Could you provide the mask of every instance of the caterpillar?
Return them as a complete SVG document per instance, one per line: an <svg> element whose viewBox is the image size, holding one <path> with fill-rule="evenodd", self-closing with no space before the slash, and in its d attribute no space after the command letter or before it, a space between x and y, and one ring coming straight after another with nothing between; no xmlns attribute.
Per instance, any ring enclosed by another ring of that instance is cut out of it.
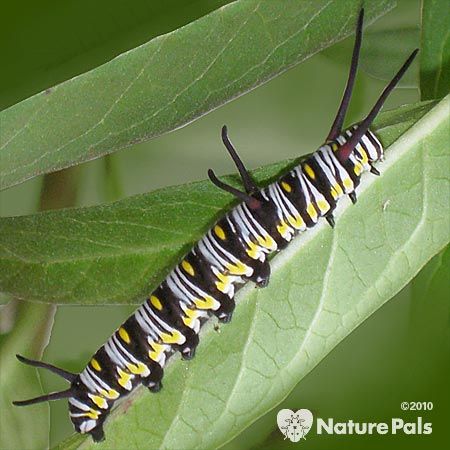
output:
<svg viewBox="0 0 450 450"><path fill-rule="evenodd" d="M383 160L383 145L369 128L389 95L416 57L418 49L413 52L388 84L367 116L355 125L343 130L343 123L351 97L357 70L362 38L364 10L360 10L357 23L355 40L348 79L338 111L325 143L312 154L305 157L293 168L265 188L258 187L245 167L229 138L226 126L222 127L222 141L235 164L242 180L244 190L240 190L220 180L210 168L208 175L213 184L236 197L240 202L215 223L207 233L175 267L166 278L135 312L115 332L93 356L86 367L77 375L47 363L16 355L20 361L35 367L46 368L71 383L68 389L27 400L12 402L19 407L49 400L68 398L70 418L77 432L90 434L95 442L104 439L103 425L115 402L131 392L141 383L152 392L160 391L166 362L177 350L185 360L193 358L199 342L199 332L203 324L212 316L225 323L230 322L235 306L234 298L237 290L250 280L261 288L268 285L270 277L269 255L284 249L294 237L314 226L324 217L333 228L335 224L333 213L340 198L347 195L354 204L357 200L356 191L364 172L380 175L374 164Z"/></svg>

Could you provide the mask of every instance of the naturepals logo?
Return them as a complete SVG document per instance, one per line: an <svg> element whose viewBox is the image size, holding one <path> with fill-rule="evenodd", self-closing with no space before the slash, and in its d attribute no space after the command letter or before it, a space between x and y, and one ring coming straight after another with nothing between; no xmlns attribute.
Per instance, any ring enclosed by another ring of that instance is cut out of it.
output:
<svg viewBox="0 0 450 450"><path fill-rule="evenodd" d="M425 422L420 415L415 422L410 422L406 421L401 418L393 418L388 422L360 422L350 419L344 422L337 422L332 418L323 419L319 416L316 420L316 431L317 435L327 434L346 435L360 435L375 434L382 435L391 434L393 435L402 433L406 435L427 435L432 434L432 422ZM293 442L298 442L305 438L312 428L314 419L312 413L307 409L301 409L295 412L289 409L281 409L277 415L277 423L279 428L285 439L289 439Z"/></svg>

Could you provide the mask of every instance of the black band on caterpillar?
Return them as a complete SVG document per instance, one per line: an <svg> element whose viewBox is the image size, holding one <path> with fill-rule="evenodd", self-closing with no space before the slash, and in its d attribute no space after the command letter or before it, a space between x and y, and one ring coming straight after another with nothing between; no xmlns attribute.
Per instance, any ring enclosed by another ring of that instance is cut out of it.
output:
<svg viewBox="0 0 450 450"><path fill-rule="evenodd" d="M357 187L363 172L379 173L373 164L382 159L384 149L369 127L389 94L409 67L417 52L413 52L385 89L367 117L358 124L343 131L342 126L350 100L356 74L362 37L363 9L358 19L355 43L348 80L341 103L325 144L278 180L263 189L258 188L239 157L228 136L226 127L222 127L222 140L236 165L241 176L245 192L220 181L211 169L207 173L215 185L238 198L242 202L221 218L180 262L150 296L95 354L81 374L74 374L48 364L18 356L19 360L36 367L46 368L70 382L69 389L13 404L21 406L68 397L70 416L77 432L90 434L95 442L104 439L103 424L115 402L142 384L154 392L160 391L166 360L178 350L186 360L192 358L199 342L198 334L203 323L213 314L222 322L230 322L235 307L234 294L245 282L252 281L259 287L267 286L270 276L270 266L266 256L286 247L294 236L313 226L324 217L333 228L335 224L333 212L339 199L347 194L355 204Z"/></svg>

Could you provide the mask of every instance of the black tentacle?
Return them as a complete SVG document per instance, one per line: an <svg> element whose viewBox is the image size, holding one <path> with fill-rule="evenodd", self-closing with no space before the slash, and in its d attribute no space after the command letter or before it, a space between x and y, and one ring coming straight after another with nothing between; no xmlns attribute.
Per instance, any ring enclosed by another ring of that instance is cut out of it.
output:
<svg viewBox="0 0 450 450"><path fill-rule="evenodd" d="M356 33L350 69L346 86L339 108L334 121L327 138L328 141L335 140L341 133L344 120L350 101L353 89L357 71L361 46L364 15L364 10L363 7L360 11L357 24Z"/></svg>
<svg viewBox="0 0 450 450"><path fill-rule="evenodd" d="M19 401L12 401L13 405L18 406L26 406L47 401L56 400L72 397L74 393L72 389L70 388L63 391L55 392L27 400Z"/></svg>
<svg viewBox="0 0 450 450"><path fill-rule="evenodd" d="M219 180L212 169L208 169L208 175L212 183L221 189L232 194L240 200L246 203L250 208L255 209L259 208L261 206L261 202L255 198Z"/></svg>
<svg viewBox="0 0 450 450"><path fill-rule="evenodd" d="M420 49L415 49L408 58L390 82L383 91L376 103L364 120L359 123L357 128L350 139L343 145L339 149L336 153L339 160L342 162L346 161L360 140L367 132L370 126L382 107L389 95L398 83L415 58L419 50Z"/></svg>
<svg viewBox="0 0 450 450"><path fill-rule="evenodd" d="M74 381L77 375L55 366L41 361L33 360L17 354L16 356L19 361L23 363L34 367L43 368L48 370L54 373L70 382Z"/></svg>
<svg viewBox="0 0 450 450"><path fill-rule="evenodd" d="M226 124L222 128L221 136L223 142L234 162L241 176L246 192L249 194L257 192L259 190L257 186L253 180L239 156L233 145L229 139Z"/></svg>

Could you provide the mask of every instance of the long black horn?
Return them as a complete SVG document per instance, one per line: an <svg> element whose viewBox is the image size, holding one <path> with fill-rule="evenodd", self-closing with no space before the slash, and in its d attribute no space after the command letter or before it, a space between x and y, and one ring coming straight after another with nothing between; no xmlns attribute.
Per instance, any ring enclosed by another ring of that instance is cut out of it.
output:
<svg viewBox="0 0 450 450"><path fill-rule="evenodd" d="M216 185L219 188L225 191L230 193L235 196L239 199L247 204L250 208L255 209L259 208L261 206L261 202L257 199L248 194L244 193L233 187L219 180L212 169L208 169L208 175L212 183Z"/></svg>
<svg viewBox="0 0 450 450"><path fill-rule="evenodd" d="M362 137L368 130L370 126L382 107L388 96L398 83L418 53L419 49L415 49L408 58L397 73L383 91L376 103L365 119L358 124L358 128L354 132L348 141L340 147L336 153L339 160L342 162L346 161Z"/></svg>
<svg viewBox="0 0 450 450"><path fill-rule="evenodd" d="M16 356L19 361L25 364L31 365L32 366L46 369L60 376L70 382L74 381L77 375L67 371L47 363L40 361L32 360L17 354Z"/></svg>
<svg viewBox="0 0 450 450"><path fill-rule="evenodd" d="M67 390L56 392L51 393L27 400L19 401L12 401L13 405L18 406L26 406L47 401L52 400L57 400L70 397L74 394L72 389L67 389Z"/></svg>
<svg viewBox="0 0 450 450"><path fill-rule="evenodd" d="M350 69L346 86L339 108L327 138L328 141L336 139L341 133L344 120L350 101L356 76L358 66L362 37L364 13L363 7L360 11L357 24L356 33Z"/></svg>
<svg viewBox="0 0 450 450"><path fill-rule="evenodd" d="M245 189L248 194L258 191L258 188L252 179L245 166L236 151L228 136L227 126L225 124L222 128L221 136L223 142L234 162L239 172L244 185Z"/></svg>

